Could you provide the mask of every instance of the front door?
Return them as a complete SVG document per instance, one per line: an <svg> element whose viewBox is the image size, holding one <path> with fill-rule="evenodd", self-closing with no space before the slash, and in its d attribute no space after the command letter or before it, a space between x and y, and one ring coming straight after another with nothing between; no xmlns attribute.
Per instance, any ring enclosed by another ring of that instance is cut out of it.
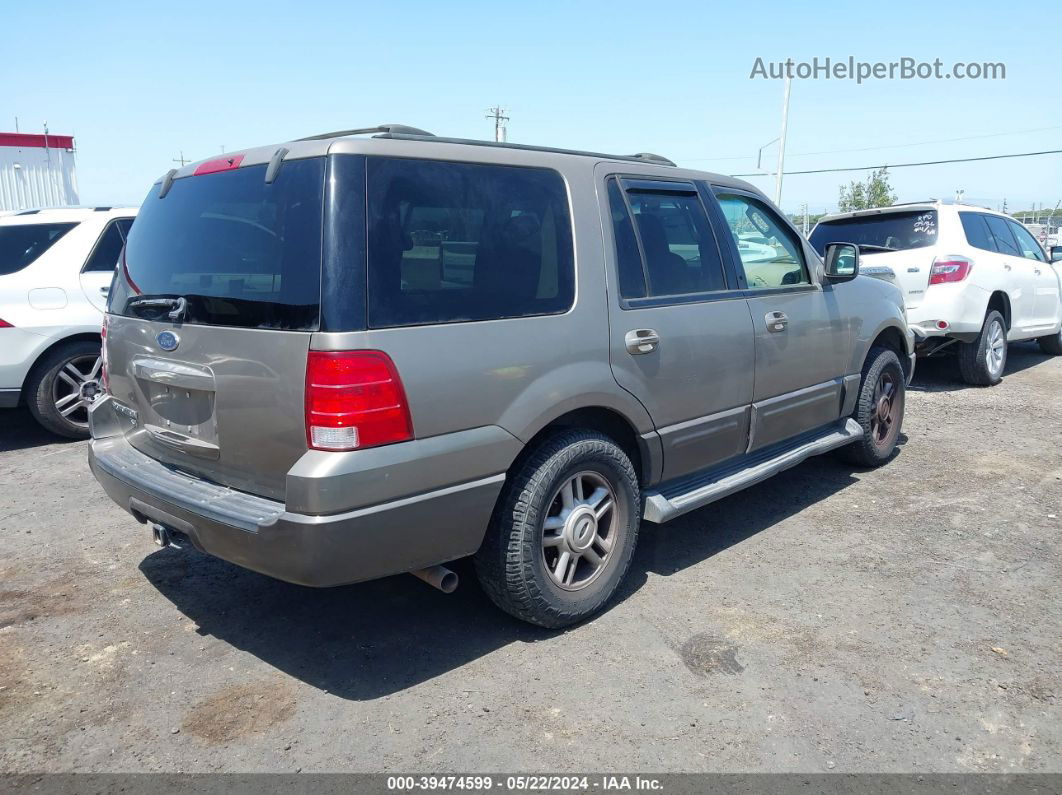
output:
<svg viewBox="0 0 1062 795"><path fill-rule="evenodd" d="M831 285L821 285L812 277L808 254L799 235L768 204L752 193L722 187L714 189L726 223L733 258L741 263L747 286L748 303L755 330L755 378L749 451L756 450L828 424L840 417L843 377L849 364L853 319L845 316Z"/></svg>
<svg viewBox="0 0 1062 795"><path fill-rule="evenodd" d="M708 219L702 197L693 183L602 174L602 203L612 245L607 244L611 366L617 382L645 406L663 443L663 479L675 478L746 452L753 386L754 352L752 321L741 291L724 268L718 241Z"/></svg>

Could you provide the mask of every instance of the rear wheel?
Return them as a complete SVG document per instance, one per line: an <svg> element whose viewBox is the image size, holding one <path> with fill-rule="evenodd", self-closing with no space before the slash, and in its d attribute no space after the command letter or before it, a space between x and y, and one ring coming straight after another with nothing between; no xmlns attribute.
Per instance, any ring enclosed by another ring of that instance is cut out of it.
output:
<svg viewBox="0 0 1062 795"><path fill-rule="evenodd" d="M26 396L29 409L37 421L49 431L68 438L85 439L89 437L88 412L92 400L82 394L98 392L98 381L102 364L100 343L86 340L64 343L51 351L36 364L27 379Z"/></svg>
<svg viewBox="0 0 1062 795"><path fill-rule="evenodd" d="M965 382L972 385L987 386L998 384L1002 379L1007 357L1007 329L1002 315L997 310L992 310L987 313L981 332L973 342L958 344L958 359L961 376Z"/></svg>
<svg viewBox="0 0 1062 795"><path fill-rule="evenodd" d="M571 430L548 439L526 459L509 478L487 536L475 559L476 574L489 597L502 609L520 619L549 628L565 627L591 616L608 602L628 570L636 544L640 517L640 496L638 482L628 456L610 439L593 431Z"/></svg>
<svg viewBox="0 0 1062 795"><path fill-rule="evenodd" d="M902 424L904 410L906 381L904 372L897 354L889 349L874 346L869 352L864 366L858 399L853 417L863 429L862 437L857 441L838 450L841 457L850 462L862 466L878 467L887 462L895 449Z"/></svg>
<svg viewBox="0 0 1062 795"><path fill-rule="evenodd" d="M1053 335L1038 338L1037 341L1044 353L1051 355L1062 355L1062 329L1059 332Z"/></svg>

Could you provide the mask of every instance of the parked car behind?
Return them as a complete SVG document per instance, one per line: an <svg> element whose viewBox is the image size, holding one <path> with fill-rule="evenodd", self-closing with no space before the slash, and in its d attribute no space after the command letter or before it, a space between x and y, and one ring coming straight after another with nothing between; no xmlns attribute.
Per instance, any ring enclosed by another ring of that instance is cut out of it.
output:
<svg viewBox="0 0 1062 795"><path fill-rule="evenodd" d="M107 396L91 408L90 466L107 493L166 544L173 540L289 582L325 587L411 571L472 555L483 588L500 607L526 621L557 628L590 616L610 599L629 567L642 519L665 522L825 451L840 448L859 465L880 466L894 453L914 358L897 288L860 277L855 247L831 248L826 267L766 197L744 181L676 167L657 155L618 156L443 138L391 125L371 140L338 133L237 153L170 172L151 189L129 240L106 317Z"/></svg>
<svg viewBox="0 0 1062 795"><path fill-rule="evenodd" d="M39 423L52 432L72 438L88 438L88 405L97 388L101 366L100 331L108 292L118 257L136 213L136 209L102 207L27 210L0 217L0 408L26 404Z"/></svg>
<svg viewBox="0 0 1062 795"><path fill-rule="evenodd" d="M1045 352L1062 356L1062 291L1060 287L1060 265L1052 263L1032 234L1021 224L1006 215L979 207L934 201L832 215L822 218L810 235L811 244L821 253L828 244L843 241L861 246L863 272L894 282L903 291L908 321L916 336L918 352L928 356L957 342L958 363L963 380L974 385L994 385L1002 379L1009 341L1037 339Z"/></svg>

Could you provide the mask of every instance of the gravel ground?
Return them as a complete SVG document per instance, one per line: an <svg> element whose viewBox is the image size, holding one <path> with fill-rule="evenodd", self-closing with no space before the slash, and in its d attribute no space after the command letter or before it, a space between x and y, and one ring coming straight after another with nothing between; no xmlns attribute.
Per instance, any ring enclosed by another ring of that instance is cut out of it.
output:
<svg viewBox="0 0 1062 795"><path fill-rule="evenodd" d="M645 525L629 581L616 605L593 621L565 632L539 631L511 620L489 605L464 564L460 590L448 597L407 576L321 592L290 586L190 551L155 550L145 529L106 498L85 467L85 443L61 443L34 427L25 411L0 411L0 771L630 771L1062 771L1062 446L1062 364L1029 345L1013 345L1005 383L993 390L963 387L950 361L924 362L908 396L905 441L895 460L878 471L858 471L825 456L666 526Z"/></svg>

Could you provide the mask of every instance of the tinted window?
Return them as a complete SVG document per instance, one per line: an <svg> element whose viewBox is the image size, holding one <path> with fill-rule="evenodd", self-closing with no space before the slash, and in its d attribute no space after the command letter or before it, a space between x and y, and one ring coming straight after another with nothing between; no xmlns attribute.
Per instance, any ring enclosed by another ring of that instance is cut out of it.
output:
<svg viewBox="0 0 1062 795"><path fill-rule="evenodd" d="M48 223L44 224L24 224L0 226L0 275L12 274L30 265L73 227L77 223Z"/></svg>
<svg viewBox="0 0 1062 795"><path fill-rule="evenodd" d="M1018 244L1021 253L1023 257L1040 261L1046 261L1046 258L1041 248L1035 239L1025 226L1013 221L1008 221L1009 224Z"/></svg>
<svg viewBox="0 0 1062 795"><path fill-rule="evenodd" d="M608 182L608 194L616 254L620 293L623 298L642 297L646 295L646 283L642 260L632 220L617 180L613 179Z"/></svg>
<svg viewBox="0 0 1062 795"><path fill-rule="evenodd" d="M87 272L92 271L113 271L116 265L124 243L124 239L117 221L113 221L108 225L90 255L83 270Z"/></svg>
<svg viewBox="0 0 1062 795"><path fill-rule="evenodd" d="M729 228L734 238L750 289L784 287L810 283L799 238L775 213L761 201L741 195L720 193L718 198Z"/></svg>
<svg viewBox="0 0 1062 795"><path fill-rule="evenodd" d="M368 206L368 315L370 327L380 327L482 320L559 313L569 309L574 299L574 257L566 189L559 174L551 170L406 159L369 158L367 162Z"/></svg>
<svg viewBox="0 0 1062 795"><path fill-rule="evenodd" d="M996 251L995 243L987 227L984 216L978 213L960 212L959 215L967 241L973 247L985 250Z"/></svg>
<svg viewBox="0 0 1062 795"><path fill-rule="evenodd" d="M995 248L1002 254L1017 256L1021 256L1008 223L1005 219L997 216L984 216L986 222L995 242Z"/></svg>
<svg viewBox="0 0 1062 795"><path fill-rule="evenodd" d="M820 223L815 228L809 238L810 243L822 257L827 244L837 242L845 242L857 244L873 253L874 248L885 250L906 250L933 245L937 239L938 218L936 210L917 210L906 212L888 212L877 215L846 218Z"/></svg>
<svg viewBox="0 0 1062 795"><path fill-rule="evenodd" d="M316 327L319 315L324 158L285 161L273 183L265 183L265 165L177 179L166 196L160 199L158 185L152 189L129 233L122 273L111 296L110 312L153 318L159 316L161 310L138 304L137 298L185 296L188 302L187 323L282 329L310 329Z"/></svg>
<svg viewBox="0 0 1062 795"><path fill-rule="evenodd" d="M647 277L649 296L668 296L724 290L726 286L718 246L699 197L695 194L675 194L632 190L627 192L627 198L633 212Z"/></svg>

